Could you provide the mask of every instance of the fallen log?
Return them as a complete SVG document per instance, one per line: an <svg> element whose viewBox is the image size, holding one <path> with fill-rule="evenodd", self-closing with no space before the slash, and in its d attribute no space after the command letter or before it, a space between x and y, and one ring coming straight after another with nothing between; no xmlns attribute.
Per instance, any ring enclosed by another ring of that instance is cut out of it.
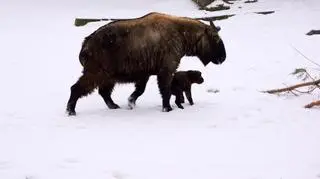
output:
<svg viewBox="0 0 320 179"><path fill-rule="evenodd" d="M78 27L79 26L83 26L91 22L108 21L125 20L129 20L134 18L102 18L98 19L92 18L76 18L74 24L74 25ZM212 21L223 20L233 16L236 14L231 14L229 15L214 16L208 17L206 17L192 18L197 20Z"/></svg>

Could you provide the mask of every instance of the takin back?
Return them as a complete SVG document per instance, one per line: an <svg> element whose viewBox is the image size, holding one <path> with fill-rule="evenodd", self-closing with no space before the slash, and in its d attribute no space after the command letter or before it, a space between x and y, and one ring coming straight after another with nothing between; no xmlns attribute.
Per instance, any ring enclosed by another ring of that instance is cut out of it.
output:
<svg viewBox="0 0 320 179"><path fill-rule="evenodd" d="M167 112L173 110L170 104L171 88L171 82L174 74L183 56L197 56L205 66L211 62L215 64L220 64L224 62L226 58L226 53L224 44L218 33L220 28L215 26L212 22L208 25L200 21L184 17L178 17L170 15L158 13L150 13L142 17L134 19L114 21L101 27L84 39L79 56L80 63L83 67L82 75L74 85L72 85L70 97L67 104L67 113L70 115L76 115L75 109L78 99L91 93L97 88L99 93L102 97L109 109L115 109L120 107L111 98L112 91L116 83L135 83L135 89L128 99L129 107L133 108L138 97L144 93L146 85L151 75L157 75L158 86L162 99L162 111Z"/></svg>

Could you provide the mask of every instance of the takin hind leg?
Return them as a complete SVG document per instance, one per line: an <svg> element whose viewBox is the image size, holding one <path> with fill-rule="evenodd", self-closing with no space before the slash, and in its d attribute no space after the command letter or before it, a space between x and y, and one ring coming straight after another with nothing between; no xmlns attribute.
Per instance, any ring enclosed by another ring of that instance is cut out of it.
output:
<svg viewBox="0 0 320 179"><path fill-rule="evenodd" d="M95 78L94 76L83 74L79 79L71 88L71 93L67 104L67 108L66 110L68 114L69 115L76 115L75 109L78 99L91 93L96 87L94 80Z"/></svg>
<svg viewBox="0 0 320 179"><path fill-rule="evenodd" d="M115 104L111 97L111 95L115 85L115 83L111 83L107 84L104 84L99 86L99 93L102 97L104 101L110 110L111 109L116 109L120 108L119 105Z"/></svg>
<svg viewBox="0 0 320 179"><path fill-rule="evenodd" d="M149 79L149 76L144 76L146 77L141 77L135 84L135 90L130 96L128 99L128 105L129 109L133 109L136 104L136 100L144 93L147 83Z"/></svg>

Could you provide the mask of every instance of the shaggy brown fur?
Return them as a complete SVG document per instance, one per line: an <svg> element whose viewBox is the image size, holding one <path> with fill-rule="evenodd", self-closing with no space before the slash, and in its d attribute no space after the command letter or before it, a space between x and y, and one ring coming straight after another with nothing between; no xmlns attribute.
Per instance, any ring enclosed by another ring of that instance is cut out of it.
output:
<svg viewBox="0 0 320 179"><path fill-rule="evenodd" d="M226 58L226 54L224 45L218 34L218 30L213 24L207 25L199 21L188 18L183 18L157 13L150 13L140 18L129 20L114 21L99 28L84 40L79 56L79 60L83 67L83 74L75 84L71 88L71 94L67 106L67 111L69 115L75 115L75 110L76 104L79 98L92 92L95 88L99 88L99 93L107 105L111 110L120 107L112 101L111 94L116 83L123 83L134 82L136 88L129 98L129 104L134 105L137 99L144 91L150 75L157 75L158 85L162 98L163 111L171 111L172 109L169 102L171 94L170 88L173 74L176 70L182 57L186 55L199 57L199 58L205 66L210 62L217 64L221 64Z"/></svg>
<svg viewBox="0 0 320 179"><path fill-rule="evenodd" d="M188 71L182 71L176 72L173 78L171 86L171 90L172 94L176 96L176 98L175 102L178 107L182 109L184 108L181 103L184 103L184 99L183 92L185 92L185 94L188 100L190 105L193 105L194 103L192 98L191 89L192 84L196 83L198 84L202 84L204 81L203 77L201 76L201 72L199 71L190 70Z"/></svg>

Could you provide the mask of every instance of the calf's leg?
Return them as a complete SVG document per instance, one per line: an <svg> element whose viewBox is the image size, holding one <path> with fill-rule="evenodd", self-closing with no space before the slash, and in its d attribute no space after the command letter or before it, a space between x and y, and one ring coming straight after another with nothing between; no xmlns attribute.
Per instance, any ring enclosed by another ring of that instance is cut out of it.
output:
<svg viewBox="0 0 320 179"><path fill-rule="evenodd" d="M184 108L181 103L182 103L183 97L183 92L181 91L178 93L177 93L175 102L177 106L181 109L185 109Z"/></svg>
<svg viewBox="0 0 320 179"><path fill-rule="evenodd" d="M191 87L189 88L185 91L187 99L188 99L190 105L193 105L194 103L192 97L191 91Z"/></svg>

